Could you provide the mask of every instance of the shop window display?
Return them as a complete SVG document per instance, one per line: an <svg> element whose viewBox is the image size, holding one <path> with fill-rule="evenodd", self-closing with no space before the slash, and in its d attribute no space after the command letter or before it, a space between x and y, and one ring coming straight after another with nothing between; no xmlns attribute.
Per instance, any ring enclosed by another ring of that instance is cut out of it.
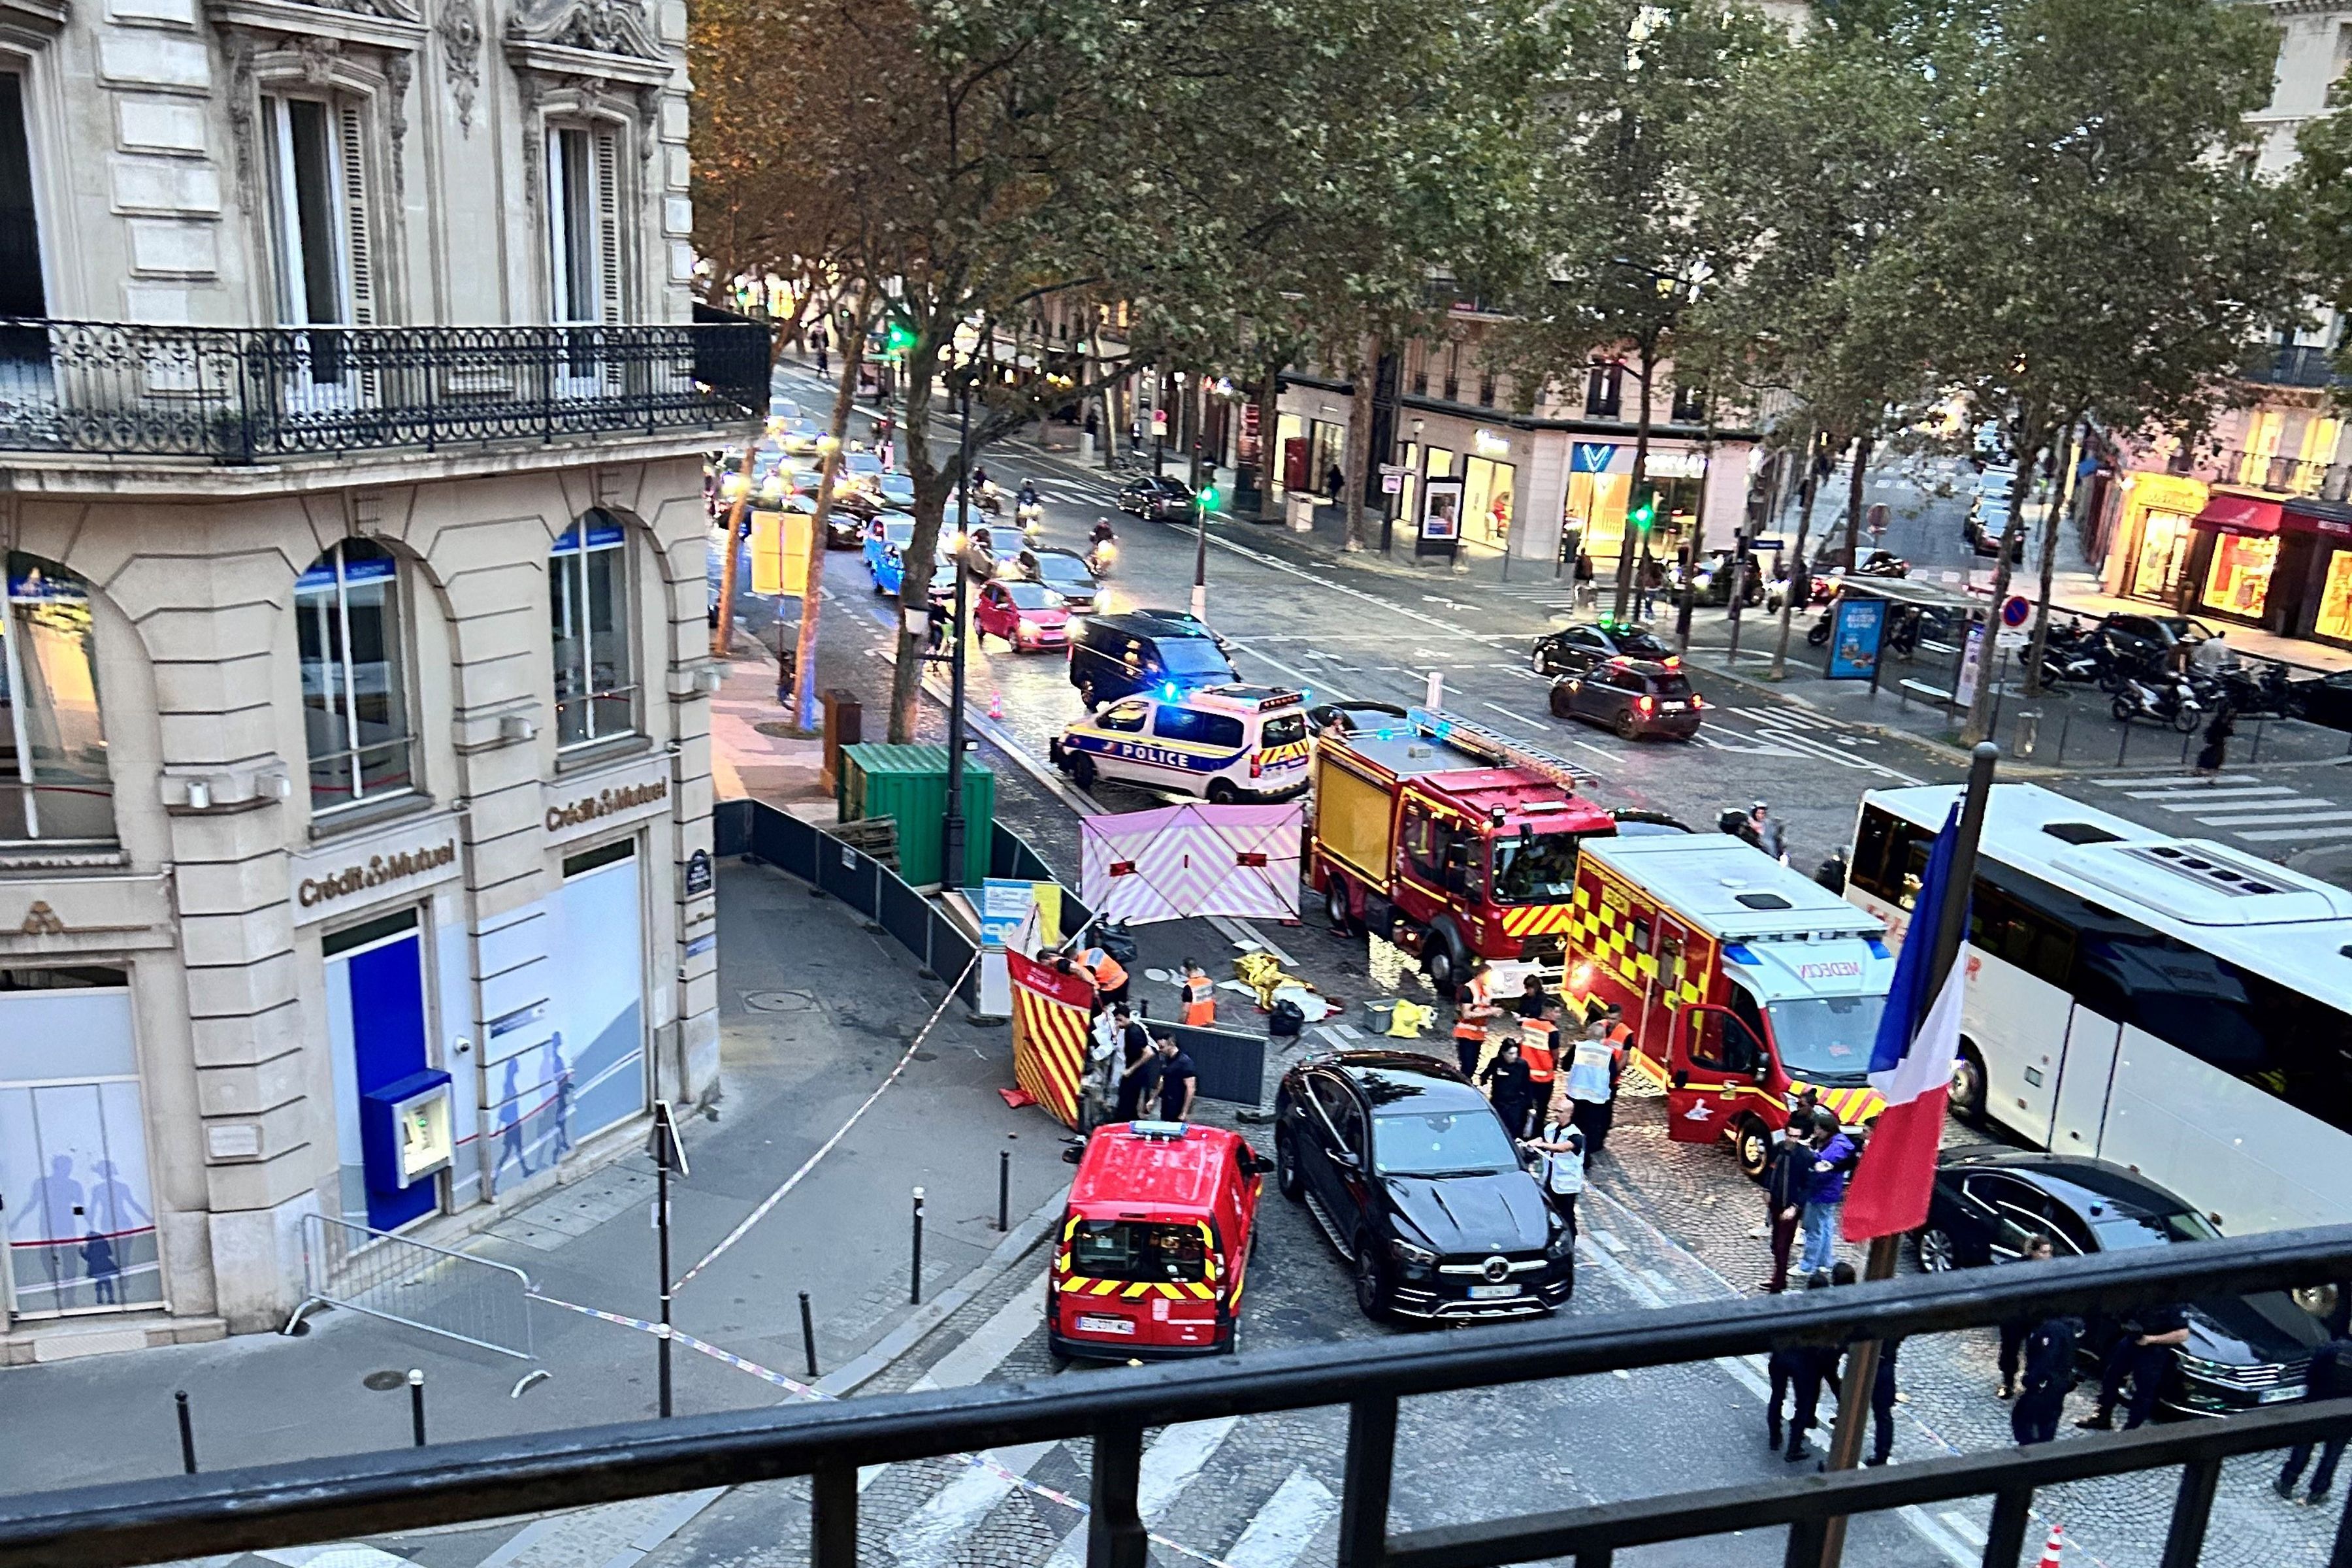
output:
<svg viewBox="0 0 2352 1568"><path fill-rule="evenodd" d="M2337 550L2331 554L2313 630L2320 637L2352 643L2352 551Z"/></svg>
<svg viewBox="0 0 2352 1568"><path fill-rule="evenodd" d="M2276 539L2224 533L2217 536L2203 597L2206 607L2251 619L2263 614L2277 551Z"/></svg>

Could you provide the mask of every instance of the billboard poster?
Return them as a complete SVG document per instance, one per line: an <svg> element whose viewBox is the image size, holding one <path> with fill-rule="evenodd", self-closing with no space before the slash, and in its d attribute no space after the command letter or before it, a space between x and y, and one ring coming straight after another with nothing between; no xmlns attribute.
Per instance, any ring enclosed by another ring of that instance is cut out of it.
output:
<svg viewBox="0 0 2352 1568"><path fill-rule="evenodd" d="M1833 617L1826 677L1832 679L1870 679L1877 665L1887 608L1886 601L1873 598L1845 597L1839 601Z"/></svg>

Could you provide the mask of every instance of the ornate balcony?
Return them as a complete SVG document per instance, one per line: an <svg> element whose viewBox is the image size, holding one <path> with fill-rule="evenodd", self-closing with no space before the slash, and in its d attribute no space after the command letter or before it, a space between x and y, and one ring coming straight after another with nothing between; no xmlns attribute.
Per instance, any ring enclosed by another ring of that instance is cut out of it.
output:
<svg viewBox="0 0 2352 1568"><path fill-rule="evenodd" d="M769 395L768 328L754 322L595 326L224 328L0 319L0 451L168 458L239 466L380 451L725 429L764 416Z"/></svg>

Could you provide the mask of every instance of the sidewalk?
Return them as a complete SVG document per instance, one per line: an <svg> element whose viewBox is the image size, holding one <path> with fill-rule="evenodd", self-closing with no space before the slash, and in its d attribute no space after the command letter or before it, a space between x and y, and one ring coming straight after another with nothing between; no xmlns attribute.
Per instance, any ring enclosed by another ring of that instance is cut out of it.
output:
<svg viewBox="0 0 2352 1568"><path fill-rule="evenodd" d="M438 1442L647 1417L657 1414L655 1340L649 1333L541 1303L531 1313L537 1359L553 1377L509 1398L525 1364L369 1317L328 1310L299 1338L258 1335L0 1372L0 1446L8 1489L32 1490L174 1474L180 1468L172 1391L189 1392L200 1463L208 1469L406 1446L410 1438L406 1369L425 1371L429 1436ZM980 1265L1003 1239L994 1229L999 1151L1010 1151L1010 1213L1016 1226L1066 1184L1053 1126L1034 1111L1010 1111L993 1089L1012 1079L1007 1030L972 1026L950 1005L901 1078L797 1189L677 1297L676 1321L683 1331L793 1377L804 1376L797 1292L810 1293L821 1369L833 1374L908 1321L912 1187L929 1192L922 1253L927 1301ZM723 1097L717 1120L683 1128L693 1174L672 1186L674 1276L705 1256L838 1129L897 1062L943 993L890 942L865 932L848 911L770 869L728 864L719 873ZM636 1320L658 1315L651 1166L635 1151L492 1226L466 1249L525 1269L541 1294ZM782 1390L707 1355L675 1352L676 1410L681 1415L775 1404Z"/></svg>

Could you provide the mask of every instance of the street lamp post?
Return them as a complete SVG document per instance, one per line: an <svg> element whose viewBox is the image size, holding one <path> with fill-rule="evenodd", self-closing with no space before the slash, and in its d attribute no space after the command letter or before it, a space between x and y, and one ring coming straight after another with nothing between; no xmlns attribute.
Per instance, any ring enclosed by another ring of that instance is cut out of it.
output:
<svg viewBox="0 0 2352 1568"><path fill-rule="evenodd" d="M971 374L968 366L961 388L958 484L958 549L954 552L955 584L950 628L950 700L949 708L946 804L942 827L942 882L950 888L960 887L965 859L966 825L963 814L962 767L965 735L966 653L962 633L966 609L969 504ZM926 612L930 613L928 599L930 573L925 570Z"/></svg>
<svg viewBox="0 0 2352 1568"><path fill-rule="evenodd" d="M1196 550L1194 580L1191 598L1191 612L1196 619L1205 618L1205 572L1208 517L1215 494L1213 487L1205 487L1193 498L1196 516Z"/></svg>

